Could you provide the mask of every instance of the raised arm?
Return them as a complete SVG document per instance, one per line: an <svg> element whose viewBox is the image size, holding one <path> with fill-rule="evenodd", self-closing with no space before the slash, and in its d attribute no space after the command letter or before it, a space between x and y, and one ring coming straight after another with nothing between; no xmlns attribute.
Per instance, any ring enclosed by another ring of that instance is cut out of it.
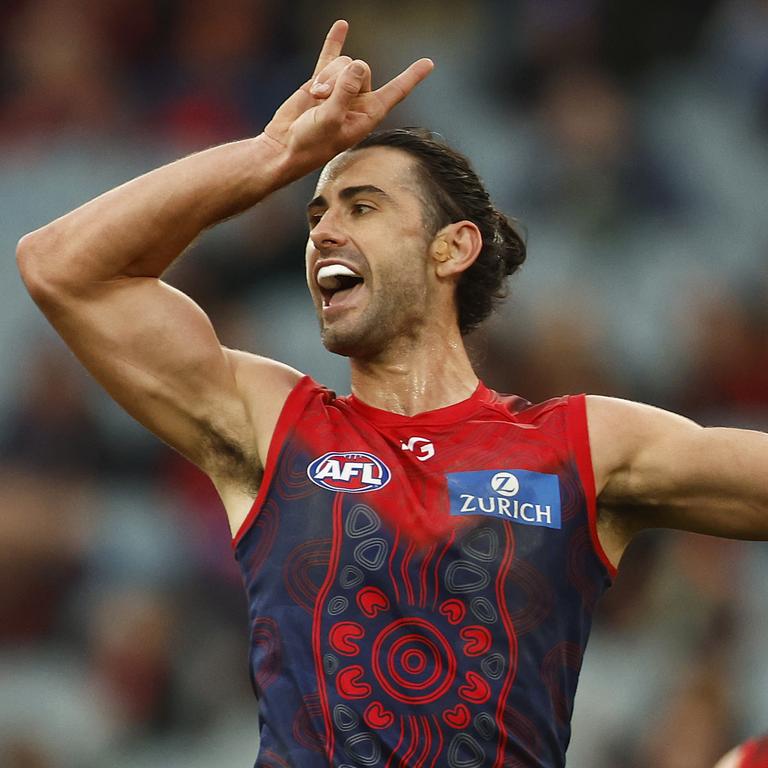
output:
<svg viewBox="0 0 768 768"><path fill-rule="evenodd" d="M587 404L590 437L598 501L600 539L608 555L616 564L633 534L645 528L671 528L731 538L768 540L768 433L728 428L704 428L686 418L654 407L617 399L591 396Z"/></svg>
<svg viewBox="0 0 768 768"><path fill-rule="evenodd" d="M113 398L138 420L209 473L221 492L235 528L248 501L256 493L262 464L279 410L300 374L274 361L222 348L207 316L192 300L160 280L166 269L203 230L252 206L276 189L314 170L370 132L431 70L431 61L418 61L377 91L372 91L369 66L341 55L348 24L336 21L325 40L314 74L281 106L261 136L206 150L153 171L108 192L22 239L17 250L18 265L28 290L60 335Z"/></svg>

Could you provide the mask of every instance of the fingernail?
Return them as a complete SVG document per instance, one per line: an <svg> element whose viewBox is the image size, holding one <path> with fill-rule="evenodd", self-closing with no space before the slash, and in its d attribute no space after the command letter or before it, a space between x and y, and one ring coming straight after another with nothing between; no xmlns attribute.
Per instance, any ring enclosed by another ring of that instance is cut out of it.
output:
<svg viewBox="0 0 768 768"><path fill-rule="evenodd" d="M320 94L325 93L330 90L330 85L326 82L315 81L312 85L310 89L311 92Z"/></svg>

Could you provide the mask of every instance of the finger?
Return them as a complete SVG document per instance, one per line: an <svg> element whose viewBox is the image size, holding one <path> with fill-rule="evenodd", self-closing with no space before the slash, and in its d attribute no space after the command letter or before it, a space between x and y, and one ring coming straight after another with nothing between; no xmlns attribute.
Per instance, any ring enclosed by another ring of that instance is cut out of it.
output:
<svg viewBox="0 0 768 768"><path fill-rule="evenodd" d="M370 77L370 71L366 63L359 60L355 60L346 66L340 74L332 93L327 103L342 114L345 114L351 102L361 91L364 80L366 76L366 70L368 70L368 77Z"/></svg>
<svg viewBox="0 0 768 768"><path fill-rule="evenodd" d="M371 69L367 62L358 59L353 62L362 67L363 72L358 93L367 93L371 91L372 83L372 76Z"/></svg>
<svg viewBox="0 0 768 768"><path fill-rule="evenodd" d="M434 68L434 63L429 58L422 58L412 64L400 74L374 92L384 106L387 111L391 110L394 106L407 97L414 88L431 73Z"/></svg>
<svg viewBox="0 0 768 768"><path fill-rule="evenodd" d="M372 75L370 66L364 61L358 60L364 67L365 73L364 71L363 79L361 85L361 93L367 93L372 90Z"/></svg>
<svg viewBox="0 0 768 768"><path fill-rule="evenodd" d="M342 55L336 58L322 70L312 82L309 89L311 95L317 98L325 98L329 96L338 77L345 67L352 62L351 57Z"/></svg>
<svg viewBox="0 0 768 768"><path fill-rule="evenodd" d="M339 56L344 44L349 26L348 22L344 20L337 20L331 27L326 37L315 67L313 74L313 79L330 63Z"/></svg>

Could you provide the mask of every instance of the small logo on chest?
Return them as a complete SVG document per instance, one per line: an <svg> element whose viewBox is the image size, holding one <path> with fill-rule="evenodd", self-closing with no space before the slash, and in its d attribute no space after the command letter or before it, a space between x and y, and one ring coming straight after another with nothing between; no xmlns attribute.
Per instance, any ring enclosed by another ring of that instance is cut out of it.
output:
<svg viewBox="0 0 768 768"><path fill-rule="evenodd" d="M405 441L400 442L402 450L412 452L419 461L425 461L431 458L435 455L435 448L433 443L429 440L422 437L414 436Z"/></svg>
<svg viewBox="0 0 768 768"><path fill-rule="evenodd" d="M557 475L514 469L450 473L446 475L450 504L450 514L456 516L473 515L477 514L494 517L529 525L561 529L561 506L559 480Z"/></svg>
<svg viewBox="0 0 768 768"><path fill-rule="evenodd" d="M330 490L357 493L378 490L384 487L391 478L391 473L386 464L373 454L362 452L329 452L314 460L307 468L307 475L312 482L319 486Z"/></svg>

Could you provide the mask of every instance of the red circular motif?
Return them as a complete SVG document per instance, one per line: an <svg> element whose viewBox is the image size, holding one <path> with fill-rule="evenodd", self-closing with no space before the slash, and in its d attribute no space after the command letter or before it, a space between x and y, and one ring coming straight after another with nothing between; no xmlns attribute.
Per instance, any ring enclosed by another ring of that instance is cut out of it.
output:
<svg viewBox="0 0 768 768"><path fill-rule="evenodd" d="M377 680L386 693L398 701L411 704L428 703L436 700L448 690L455 680L457 663L452 647L440 630L426 620L419 618L402 618L393 622L380 632L373 645L373 669ZM430 673L425 680L420 674L430 667ZM414 657L418 662L417 666L409 663Z"/></svg>
<svg viewBox="0 0 768 768"><path fill-rule="evenodd" d="M400 662L404 668L404 655L411 652L410 648L398 656L402 646L410 643L425 646L431 653L432 658L439 658L440 649L436 644L420 635L410 634L399 638L394 642L388 654L387 663L388 672L397 683L407 688L421 688L428 687L436 682L442 671L439 665L436 665L427 679L418 681L412 678L404 678L397 669L396 662Z"/></svg>
<svg viewBox="0 0 768 768"><path fill-rule="evenodd" d="M427 661L426 654L419 650L415 649L411 649L404 652L402 659L402 664L407 671L416 674L420 674L426 667Z"/></svg>

